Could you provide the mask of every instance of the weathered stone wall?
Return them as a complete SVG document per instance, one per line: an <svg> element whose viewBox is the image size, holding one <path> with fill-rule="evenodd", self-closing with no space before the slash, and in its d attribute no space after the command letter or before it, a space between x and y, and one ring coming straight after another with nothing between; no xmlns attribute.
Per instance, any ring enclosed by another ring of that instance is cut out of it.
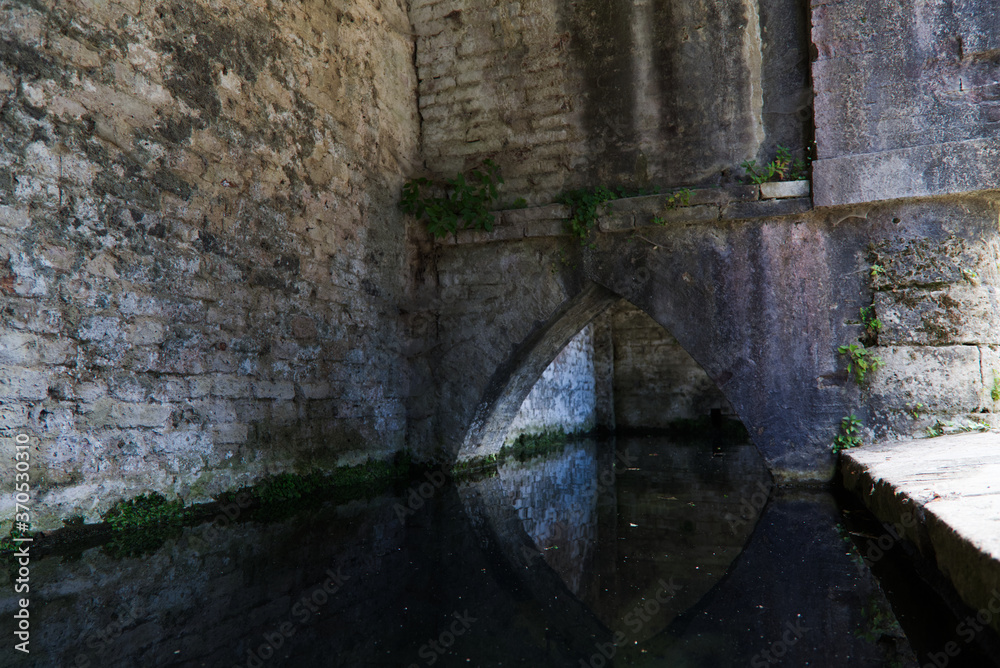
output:
<svg viewBox="0 0 1000 668"><path fill-rule="evenodd" d="M814 187L818 206L994 189L999 181L997 132L1000 122L1000 44L997 2L990 0L945 0L938 2L883 0L812 0L812 38L817 52L812 74L816 93L816 134L819 162L815 165Z"/></svg>
<svg viewBox="0 0 1000 668"><path fill-rule="evenodd" d="M694 200L712 202L664 212L662 196L617 201L601 220L590 249L551 224L563 207L548 207L502 214L500 226L492 233L465 233L437 249L451 269L440 277L458 283L452 271L483 272L507 287L495 293L472 290L448 308L450 321L467 325L441 331L454 345L446 349L454 368L440 378L463 378L464 395L441 396L441 440L457 444L465 433L460 422L448 423L452 405L472 415L476 403L489 398L489 388L532 354L535 332L571 317L556 308L582 295L583 275L610 290L608 299L624 297L669 331L728 399L779 480L827 478L832 474L834 458L829 451L843 417L855 413L865 424L865 441L906 437L993 423L993 376L1000 377L993 313L997 311L998 218L1000 203L995 196L969 196L809 210L808 200L749 200L742 189L694 192ZM866 338L859 309L873 305L884 326L868 349L885 363L859 387L838 348ZM477 352L502 339L510 352L492 365ZM461 456L486 453L467 442ZM555 302L544 321L544 300ZM665 226L650 223L653 215L664 217ZM616 404L622 404L621 388L616 388Z"/></svg>
<svg viewBox="0 0 1000 668"><path fill-rule="evenodd" d="M419 129L412 38L402 2L41 2L0 2L0 424L5 435L24 431L34 437L33 478L42 525L77 511L92 517L120 497L155 488L194 500L271 471L347 462L397 451L403 444L405 363L400 351L397 307L405 280L404 225L396 205L403 174L415 163ZM2 516L10 516L9 478L2 481Z"/></svg>
<svg viewBox="0 0 1000 668"><path fill-rule="evenodd" d="M416 31L423 155L428 172L446 177L493 157L502 167L509 201L522 196L532 203L548 201L562 190L595 185L666 186L726 182L743 173L737 166L746 159L770 160L778 143L801 154L811 135L811 93L809 88L806 11L797 0L735 0L674 3L661 0L589 0L573 3L539 0L511 3L500 0L414 0L410 14Z"/></svg>
<svg viewBox="0 0 1000 668"><path fill-rule="evenodd" d="M614 391L616 424L620 428L664 428L677 419L689 419L710 414L712 409L720 409L726 414L732 414L732 409L728 401L705 372L667 330L647 315L627 302L620 302L611 312L614 342Z"/></svg>
<svg viewBox="0 0 1000 668"><path fill-rule="evenodd" d="M582 288L581 277L561 272L560 242L552 238L533 238L519 242L461 245L450 243L429 244L417 258L418 270L410 298L404 308L404 322L411 336L407 349L410 365L407 442L409 448L420 456L441 449L454 455L493 381L514 372L522 360L514 359L519 345L536 331L567 298ZM529 380L525 396L558 350L539 367L537 376ZM580 330L576 326L566 340ZM509 422L502 426L505 434Z"/></svg>

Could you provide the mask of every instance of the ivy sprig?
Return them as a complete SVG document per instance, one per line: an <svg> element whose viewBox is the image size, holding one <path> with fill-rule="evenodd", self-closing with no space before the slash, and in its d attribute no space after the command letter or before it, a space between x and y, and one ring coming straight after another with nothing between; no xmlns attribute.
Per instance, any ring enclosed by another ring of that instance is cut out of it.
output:
<svg viewBox="0 0 1000 668"><path fill-rule="evenodd" d="M457 231L461 229L475 229L491 232L496 221L490 210L497 199L500 185L504 183L499 167L494 161L487 159L481 169L472 170L467 176L461 173L443 183L436 183L425 177L410 180L403 186L400 204L403 211L425 221L429 232L437 239L451 234L457 237ZM444 193L440 195L424 194L423 189Z"/></svg>

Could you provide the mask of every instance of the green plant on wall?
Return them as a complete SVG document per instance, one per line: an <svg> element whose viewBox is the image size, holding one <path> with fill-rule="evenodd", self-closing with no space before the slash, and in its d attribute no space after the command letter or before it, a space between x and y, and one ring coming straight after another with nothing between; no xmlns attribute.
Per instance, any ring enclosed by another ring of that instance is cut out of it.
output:
<svg viewBox="0 0 1000 668"><path fill-rule="evenodd" d="M847 357L848 361L847 371L849 376L853 374L855 381L859 386L863 385L869 373L874 372L883 365L882 359L870 353L863 344L851 344L838 347L838 352Z"/></svg>
<svg viewBox="0 0 1000 668"><path fill-rule="evenodd" d="M868 346L873 346L878 344L878 336L883 327L883 324L876 314L874 305L860 308L861 324L865 327L865 331L861 341Z"/></svg>
<svg viewBox="0 0 1000 668"><path fill-rule="evenodd" d="M592 230L596 225L599 214L599 208L606 202L618 198L614 191L604 186L598 186L591 189L581 189L569 191L559 196L556 201L571 207L571 216L566 223L568 231L584 243Z"/></svg>
<svg viewBox="0 0 1000 668"><path fill-rule="evenodd" d="M668 210L672 210L681 207L689 206L693 192L687 188L683 188L667 195L665 205Z"/></svg>
<svg viewBox="0 0 1000 668"><path fill-rule="evenodd" d="M567 230L585 244L590 233L596 226L598 218L602 212L602 205L611 200L660 194L659 186L648 189L631 189L619 187L613 188L601 185L593 188L587 188L568 191L557 197L556 202L571 206L571 215L566 224ZM664 202L666 211L681 207L688 206L693 192L687 188L682 188L667 195ZM653 217L653 224L664 225L665 221L660 217Z"/></svg>
<svg viewBox="0 0 1000 668"><path fill-rule="evenodd" d="M691 197L693 193L689 188L683 188L666 196L665 207L667 211L676 209L680 207L684 207L689 206ZM655 216L651 219L653 224L663 226L667 225L667 220L661 216Z"/></svg>
<svg viewBox="0 0 1000 668"><path fill-rule="evenodd" d="M425 221L428 229L434 237L441 238L449 234L456 235L459 229L492 230L495 220L490 211L497 199L499 187L504 182L497 164L491 160L486 160L482 169L475 169L467 175L461 174L440 184L423 177L409 181L404 185L400 205L403 211ZM443 194L424 194L427 190Z"/></svg>
<svg viewBox="0 0 1000 668"><path fill-rule="evenodd" d="M179 524L184 520L186 511L182 500L169 501L161 494L154 492L118 502L103 515L103 520L109 523L117 531L141 529L160 524Z"/></svg>
<svg viewBox="0 0 1000 668"><path fill-rule="evenodd" d="M994 374L993 378L993 382L991 392L991 397L994 402L1000 401L1000 377Z"/></svg>
<svg viewBox="0 0 1000 668"><path fill-rule="evenodd" d="M791 153L785 146L778 145L776 149L776 158L760 168L754 159L745 161L740 165L746 171L746 178L749 183L759 184L772 181L789 181L805 179L808 175L808 162L804 160L793 160Z"/></svg>
<svg viewBox="0 0 1000 668"><path fill-rule="evenodd" d="M838 453L843 450L860 446L862 444L861 435L862 422L853 414L842 418L839 434L835 437L832 449L833 453Z"/></svg>

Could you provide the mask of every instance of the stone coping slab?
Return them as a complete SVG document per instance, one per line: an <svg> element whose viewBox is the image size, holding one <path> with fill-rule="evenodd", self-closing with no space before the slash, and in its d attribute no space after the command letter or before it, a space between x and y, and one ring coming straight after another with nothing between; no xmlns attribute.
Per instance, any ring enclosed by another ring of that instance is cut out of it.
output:
<svg viewBox="0 0 1000 668"><path fill-rule="evenodd" d="M881 521L893 528L889 535L893 541L897 535L909 539L952 583L963 600L975 610L990 610L991 627L1000 632L1000 432L986 432L877 444L843 452L841 456L842 477L846 488L857 495Z"/></svg>
<svg viewBox="0 0 1000 668"><path fill-rule="evenodd" d="M617 232L658 225L666 227L723 220L739 220L800 214L812 210L812 201L809 196L809 181L765 185L779 185L778 194L771 193L769 200L762 197L762 185L738 185L725 188L709 188L691 189L688 206L673 206L668 203L669 193L618 199L607 202L605 213L598 218L598 229L602 232ZM492 231L460 230L456 238L450 235L436 242L443 245L487 243L534 237L552 237L571 236L564 225L571 215L571 208L561 204L493 212L496 223Z"/></svg>
<svg viewBox="0 0 1000 668"><path fill-rule="evenodd" d="M813 162L813 191L816 207L823 207L899 199L969 193L978 191L995 190L1000 186L1000 139L991 137L963 140L821 159Z"/></svg>

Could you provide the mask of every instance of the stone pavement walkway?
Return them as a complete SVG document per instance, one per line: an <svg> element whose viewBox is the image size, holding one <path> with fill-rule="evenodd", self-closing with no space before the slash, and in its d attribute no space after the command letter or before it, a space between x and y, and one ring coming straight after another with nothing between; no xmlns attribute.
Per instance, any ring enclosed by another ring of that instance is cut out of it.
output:
<svg viewBox="0 0 1000 668"><path fill-rule="evenodd" d="M1000 433L978 433L946 436L866 446L843 452L841 461L843 480L847 489L858 495L878 518L892 527L886 542L898 534L910 540L951 582L968 605L991 619L989 623L1000 633Z"/></svg>

